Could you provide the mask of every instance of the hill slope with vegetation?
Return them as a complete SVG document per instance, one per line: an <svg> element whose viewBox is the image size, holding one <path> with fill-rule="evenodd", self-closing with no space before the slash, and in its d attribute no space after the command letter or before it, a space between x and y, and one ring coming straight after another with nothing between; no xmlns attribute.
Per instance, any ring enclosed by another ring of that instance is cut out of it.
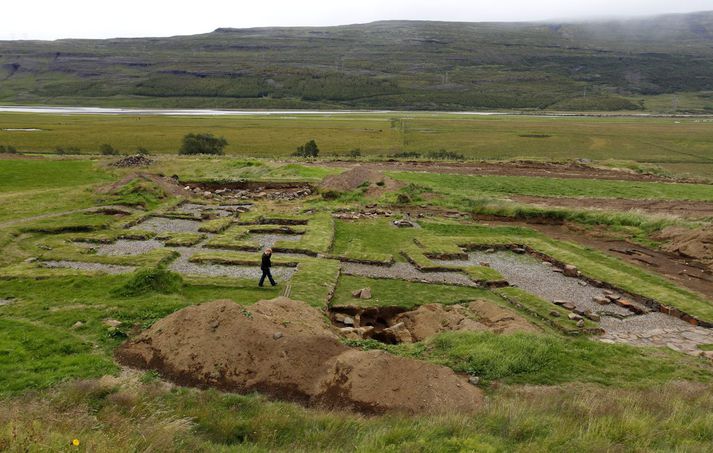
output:
<svg viewBox="0 0 713 453"><path fill-rule="evenodd" d="M484 109L530 109L604 111L651 109L661 111L683 109L700 112L713 111L713 57L713 12L625 20L570 23L459 23L394 21L333 27L221 29L202 35L155 38L0 42L0 102L171 107L278 108L371 108L445 110Z"/></svg>

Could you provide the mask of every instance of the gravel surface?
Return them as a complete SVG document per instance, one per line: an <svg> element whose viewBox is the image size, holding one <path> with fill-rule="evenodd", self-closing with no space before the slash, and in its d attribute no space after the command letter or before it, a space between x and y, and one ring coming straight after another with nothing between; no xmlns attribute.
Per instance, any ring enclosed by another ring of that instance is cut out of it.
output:
<svg viewBox="0 0 713 453"><path fill-rule="evenodd" d="M96 263L79 262L71 261L46 261L41 264L48 268L68 268L80 270L97 271L103 272L109 274L119 274L133 272L136 268L132 266L115 265Z"/></svg>
<svg viewBox="0 0 713 453"><path fill-rule="evenodd" d="M190 214L200 218L204 212L212 214L221 217L227 217L235 215L240 210L250 209L251 205L205 205L193 203L184 203L176 208L175 212L185 214Z"/></svg>
<svg viewBox="0 0 713 453"><path fill-rule="evenodd" d="M543 299L548 301L561 300L570 302L582 310L590 310L597 313L606 312L624 316L632 315L630 311L613 304L602 306L598 305L592 298L604 296L604 290L590 285L583 285L584 281L576 278L567 277L560 273L554 272L552 266L546 266L540 261L528 255L520 255L510 252L498 252L490 254L482 252L471 252L468 260L445 261L434 260L437 264L479 265L486 262L494 269L500 272L509 283Z"/></svg>
<svg viewBox="0 0 713 453"><path fill-rule="evenodd" d="M510 252L498 252L491 254L480 252L469 253L469 260L447 261L433 261L444 264L460 264L477 265L482 262L487 263L502 274L510 284L547 300L567 300L582 310L590 310L601 315L600 327L606 332L599 339L606 342L624 343L641 346L655 346L666 347L697 356L700 352L697 346L703 344L713 344L713 330L694 326L678 318L656 312L634 315L629 311L614 304L601 306L594 302L593 297L604 295L604 290L590 285L582 286L580 279L567 277L560 273L554 272L551 267L528 255L520 255ZM613 315L626 316L623 320Z"/></svg>
<svg viewBox="0 0 713 453"><path fill-rule="evenodd" d="M389 267L346 262L342 264L342 273L348 275L376 278L396 279L429 283L449 284L453 285L470 286L474 287L478 286L464 274L459 272L421 272L409 263L396 263Z"/></svg>
<svg viewBox="0 0 713 453"><path fill-rule="evenodd" d="M299 241L302 237L301 235L279 234L270 234L254 233L250 235L250 239L255 240L259 244L261 248L273 247L276 242L281 241Z"/></svg>
<svg viewBox="0 0 713 453"><path fill-rule="evenodd" d="M176 219L157 217L151 217L146 220L130 228L133 230L149 231L158 233L171 232L197 232L202 223L199 221L183 219Z"/></svg>
<svg viewBox="0 0 713 453"><path fill-rule="evenodd" d="M259 279L261 275L261 271L259 266L241 266L214 264L201 264L189 262L189 259L196 253L208 250L197 246L195 247L177 247L172 249L180 253L180 257L170 264L170 269L181 274L217 277L246 278ZM296 269L279 266L273 266L272 271L273 277L278 281L285 281L290 279ZM228 252L231 250L211 249L209 250L219 252L223 251Z"/></svg>
<svg viewBox="0 0 713 453"><path fill-rule="evenodd" d="M660 313L650 313L621 320L608 317L602 317L601 327L607 332L600 339L604 341L620 342L643 346L663 346L697 356L701 352L697 345L713 344L713 330L691 325L680 319Z"/></svg>
<svg viewBox="0 0 713 453"><path fill-rule="evenodd" d="M126 256L139 255L164 246L162 242L153 239L147 240L126 240L120 239L115 242L108 244L102 244L94 247L97 251L97 255L108 256Z"/></svg>

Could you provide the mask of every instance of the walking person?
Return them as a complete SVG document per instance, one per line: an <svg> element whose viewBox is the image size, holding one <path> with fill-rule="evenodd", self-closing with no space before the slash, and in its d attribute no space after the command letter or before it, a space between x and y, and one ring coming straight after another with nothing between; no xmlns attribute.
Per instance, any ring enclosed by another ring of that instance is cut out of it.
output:
<svg viewBox="0 0 713 453"><path fill-rule="evenodd" d="M271 262L272 248L266 248L262 256L261 263L261 267L262 275L259 281L259 286L262 287L264 283L265 278L268 278L272 286L277 285L271 274L270 267L271 269Z"/></svg>

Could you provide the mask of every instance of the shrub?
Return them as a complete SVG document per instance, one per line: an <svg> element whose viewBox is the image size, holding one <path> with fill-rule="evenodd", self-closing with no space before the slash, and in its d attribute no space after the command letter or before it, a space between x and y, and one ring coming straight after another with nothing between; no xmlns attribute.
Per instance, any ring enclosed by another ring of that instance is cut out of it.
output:
<svg viewBox="0 0 713 453"><path fill-rule="evenodd" d="M293 155L299 157L317 157L319 153L319 149L315 141L316 140L311 140L306 143L298 147L296 151Z"/></svg>
<svg viewBox="0 0 713 453"><path fill-rule="evenodd" d="M179 154L186 155L205 154L214 155L224 155L224 149L228 144L227 140L222 137L216 137L212 134L207 133L201 134L196 134L190 133L183 137L182 145L179 151Z"/></svg>
<svg viewBox="0 0 713 453"><path fill-rule="evenodd" d="M456 152L448 151L442 149L438 151L432 151L427 154L428 159L443 160L464 160L464 155Z"/></svg>
<svg viewBox="0 0 713 453"><path fill-rule="evenodd" d="M348 152L348 156L352 158L357 158L362 156L361 151L359 148L354 148L356 149L353 149Z"/></svg>
<svg viewBox="0 0 713 453"><path fill-rule="evenodd" d="M417 152L399 152L397 153L389 154L388 157L393 158L420 158L421 154Z"/></svg>
<svg viewBox="0 0 713 453"><path fill-rule="evenodd" d="M100 146L100 154L108 156L119 155L119 150L115 149L112 145L108 144L105 143Z"/></svg>
<svg viewBox="0 0 713 453"><path fill-rule="evenodd" d="M135 296L152 292L167 294L179 292L184 282L180 275L161 267L157 268L145 268L135 271L131 278L123 285L113 290L115 294L121 296Z"/></svg>
<svg viewBox="0 0 713 453"><path fill-rule="evenodd" d="M16 154L17 153L17 149L14 146L10 145L4 146L6 145L0 145L0 153Z"/></svg>
<svg viewBox="0 0 713 453"><path fill-rule="evenodd" d="M150 155L150 153L148 149L144 147L138 147L136 151L136 154L139 155Z"/></svg>

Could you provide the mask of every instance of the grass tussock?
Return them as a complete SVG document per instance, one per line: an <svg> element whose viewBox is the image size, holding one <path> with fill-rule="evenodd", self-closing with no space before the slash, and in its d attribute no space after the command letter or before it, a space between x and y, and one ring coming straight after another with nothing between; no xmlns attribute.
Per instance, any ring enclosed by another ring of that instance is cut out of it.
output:
<svg viewBox="0 0 713 453"><path fill-rule="evenodd" d="M489 452L510 451L546 452L553 451L706 451L713 440L713 390L709 384L671 383L638 390L609 388L591 385L505 387L491 394L484 406L474 414L408 416L395 414L368 418L354 414L305 409L294 404L270 402L259 396L230 394L213 391L171 388L149 376L126 383L116 378L74 382L40 394L5 399L0 406L0 450L14 452L42 449L62 452L73 438L79 439L83 448L95 452L126 451L384 451L392 452L469 451Z"/></svg>
<svg viewBox="0 0 713 453"><path fill-rule="evenodd" d="M130 279L120 286L114 289L115 295L129 297L146 294L153 292L165 294L176 293L180 291L183 285L182 277L178 274L161 267L156 268L146 268L140 269L134 272Z"/></svg>

